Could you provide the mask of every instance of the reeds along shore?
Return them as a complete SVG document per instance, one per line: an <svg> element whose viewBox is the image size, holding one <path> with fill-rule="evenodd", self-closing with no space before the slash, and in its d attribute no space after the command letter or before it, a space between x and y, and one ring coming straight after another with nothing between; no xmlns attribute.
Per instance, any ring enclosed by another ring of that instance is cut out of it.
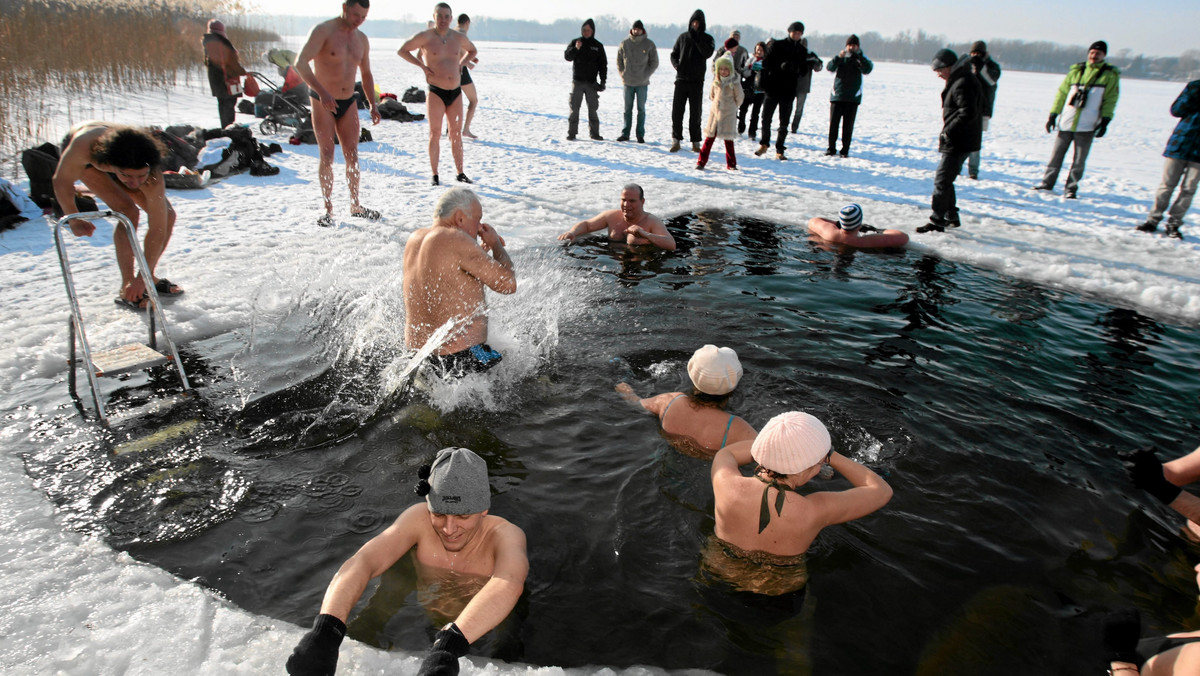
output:
<svg viewBox="0 0 1200 676"><path fill-rule="evenodd" d="M272 32L245 26L228 16L241 10L238 0L30 0L17 2L0 2L0 160L9 165L7 175L16 176L21 149L48 140L61 130L52 127L51 119L67 110L70 124L80 121L73 111L89 118L98 106L71 105L86 98L172 87L181 79L206 87L201 40L209 18L219 17L226 21L228 34L247 66L261 59L265 46L280 39Z"/></svg>

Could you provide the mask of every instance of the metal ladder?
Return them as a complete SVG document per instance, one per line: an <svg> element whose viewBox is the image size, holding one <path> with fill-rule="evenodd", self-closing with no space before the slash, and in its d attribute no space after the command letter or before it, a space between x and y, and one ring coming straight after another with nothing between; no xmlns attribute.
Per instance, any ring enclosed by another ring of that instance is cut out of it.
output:
<svg viewBox="0 0 1200 676"><path fill-rule="evenodd" d="M100 421L106 426L110 423L101 398L98 378L112 376L172 362L182 385L182 395L186 397L192 390L175 345L169 334L167 324L151 274L131 221L123 214L109 210L103 211L75 213L63 216L54 224L54 239L71 308L69 323L69 389L72 396L78 398L76 390L76 367L81 361L88 366L87 375L95 407ZM124 228L149 299L145 310L149 321L149 344L135 343L93 353L87 339L62 234L62 226L72 220L95 221L115 217L117 229ZM156 326L161 326L162 337L170 356L157 351ZM76 358L76 342L77 336L83 355L82 360Z"/></svg>

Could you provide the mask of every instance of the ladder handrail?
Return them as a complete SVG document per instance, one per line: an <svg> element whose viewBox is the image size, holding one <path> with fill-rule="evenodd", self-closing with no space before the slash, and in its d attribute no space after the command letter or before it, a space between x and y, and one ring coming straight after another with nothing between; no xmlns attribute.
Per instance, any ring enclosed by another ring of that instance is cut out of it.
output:
<svg viewBox="0 0 1200 676"><path fill-rule="evenodd" d="M117 223L116 228L123 228L137 264L138 274L142 277L149 300L146 308L150 324L149 331L152 346L155 339L155 322L159 326L185 393L192 389L179 356L175 343L171 337L152 274L137 238L137 233L129 218L120 212L106 211L80 212L64 215L53 225L55 242L71 307L73 323L78 332L96 407L102 421L107 425L107 417L100 399L98 382L92 364L90 347L87 340L62 235L62 226L72 220L92 221L115 217Z"/></svg>

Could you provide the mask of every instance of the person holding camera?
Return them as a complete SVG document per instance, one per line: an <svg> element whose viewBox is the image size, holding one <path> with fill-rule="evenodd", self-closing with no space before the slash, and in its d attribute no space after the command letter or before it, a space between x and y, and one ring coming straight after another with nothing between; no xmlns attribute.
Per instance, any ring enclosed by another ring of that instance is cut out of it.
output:
<svg viewBox="0 0 1200 676"><path fill-rule="evenodd" d="M1093 139L1104 136L1112 119L1119 96L1119 70L1105 61L1108 49L1105 41L1097 41L1090 46L1087 61L1073 65L1058 90L1055 101L1045 127L1047 134L1059 129L1053 151L1042 180L1034 190L1053 190L1068 148L1074 143L1074 154L1071 168L1064 187L1064 198L1076 200L1079 181L1083 175Z"/></svg>

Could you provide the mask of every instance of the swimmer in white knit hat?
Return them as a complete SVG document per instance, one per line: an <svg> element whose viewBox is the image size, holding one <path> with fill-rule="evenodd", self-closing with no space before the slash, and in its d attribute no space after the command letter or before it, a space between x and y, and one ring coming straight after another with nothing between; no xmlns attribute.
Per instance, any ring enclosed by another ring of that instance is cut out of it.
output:
<svg viewBox="0 0 1200 676"><path fill-rule="evenodd" d="M626 399L653 413L660 419L662 432L671 444L688 455L707 460L723 446L745 440L753 440L757 433L753 427L743 419L726 411L729 400L740 381L743 371L735 351L727 347L719 347L709 344L698 349L689 360L687 370L693 386L691 393L669 392L641 400L628 383L621 382L615 387Z"/></svg>

